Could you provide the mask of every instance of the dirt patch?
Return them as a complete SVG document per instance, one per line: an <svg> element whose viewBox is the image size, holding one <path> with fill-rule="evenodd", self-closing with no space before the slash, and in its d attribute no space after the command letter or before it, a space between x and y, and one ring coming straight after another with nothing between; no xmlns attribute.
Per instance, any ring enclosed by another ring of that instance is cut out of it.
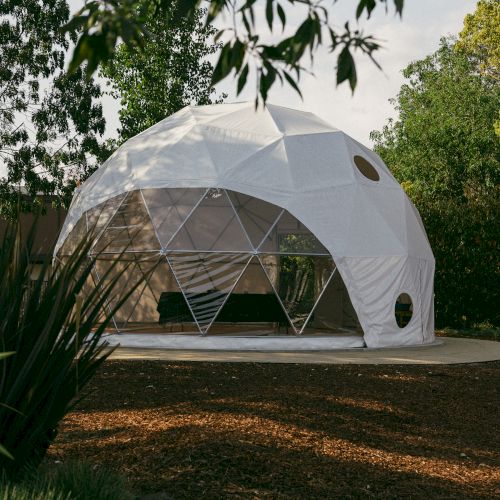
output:
<svg viewBox="0 0 500 500"><path fill-rule="evenodd" d="M500 362L449 366L288 365L281 364L133 361L108 361L93 380L90 394L62 423L58 438L50 450L50 459L82 458L96 464L102 464L124 474L139 494L162 492L172 498L332 498L492 498L500 494L499 427Z"/></svg>

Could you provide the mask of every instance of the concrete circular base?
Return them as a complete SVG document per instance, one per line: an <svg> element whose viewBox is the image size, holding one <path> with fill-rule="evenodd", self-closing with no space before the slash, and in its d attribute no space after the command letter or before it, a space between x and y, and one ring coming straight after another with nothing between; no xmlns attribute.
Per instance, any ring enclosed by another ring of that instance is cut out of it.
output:
<svg viewBox="0 0 500 500"><path fill-rule="evenodd" d="M119 344L123 347L160 348L165 349L189 350L244 351L325 351L339 349L364 348L365 344L362 335L309 336L280 336L264 335L260 336L248 335L209 335L205 336L188 334L154 334L142 333L138 334L128 333L107 335L106 339L112 345Z"/></svg>
<svg viewBox="0 0 500 500"><path fill-rule="evenodd" d="M500 342L460 338L438 338L434 344L422 346L371 349L356 347L358 348L312 351L265 351L193 350L165 348L121 347L117 348L109 359L132 360L198 361L221 362L241 362L339 364L430 364L435 365L444 364L471 363L500 360Z"/></svg>

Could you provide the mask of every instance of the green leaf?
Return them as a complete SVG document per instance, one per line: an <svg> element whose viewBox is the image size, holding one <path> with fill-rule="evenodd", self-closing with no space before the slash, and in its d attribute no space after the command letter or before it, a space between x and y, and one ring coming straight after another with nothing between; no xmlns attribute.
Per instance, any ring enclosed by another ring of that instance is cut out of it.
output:
<svg viewBox="0 0 500 500"><path fill-rule="evenodd" d="M274 0L266 0L266 18L269 29L272 31L273 20L274 12Z"/></svg>
<svg viewBox="0 0 500 500"><path fill-rule="evenodd" d="M0 355L0 360L4 359L15 354L15 351L10 351L12 352L1 352Z"/></svg>
<svg viewBox="0 0 500 500"><path fill-rule="evenodd" d="M281 5L278 2L277 7L277 12L282 24L282 31L284 31L286 24L286 17L285 12Z"/></svg>
<svg viewBox="0 0 500 500"><path fill-rule="evenodd" d="M349 50L348 46L345 46L340 53L338 57L337 74L337 86L346 80L349 80L350 84L352 90L354 90L356 83L356 73L355 64L352 56Z"/></svg>
<svg viewBox="0 0 500 500"><path fill-rule="evenodd" d="M65 32L69 32L80 29L81 27L85 25L88 20L88 16L79 15L75 15L70 21L61 28L61 31Z"/></svg>
<svg viewBox="0 0 500 500"><path fill-rule="evenodd" d="M403 10L404 6L404 0L394 0L395 8L396 8L396 12L402 17Z"/></svg>
<svg viewBox="0 0 500 500"><path fill-rule="evenodd" d="M232 68L230 64L231 50L232 52L231 42L227 42L223 47L220 53L219 58L214 69L212 76L212 84L216 84L224 78L229 74Z"/></svg>
<svg viewBox="0 0 500 500"><path fill-rule="evenodd" d="M2 454L12 460L14 460L14 458L3 445L0 444L0 454Z"/></svg>
<svg viewBox="0 0 500 500"><path fill-rule="evenodd" d="M231 56L229 61L230 69L235 68L237 74L239 72L243 63L246 51L245 52L246 45L238 39L236 39L231 49Z"/></svg>
<svg viewBox="0 0 500 500"><path fill-rule="evenodd" d="M376 6L376 0L360 0L357 7L356 12L356 19L359 19L365 9L366 9L367 13L367 18L370 18L372 12Z"/></svg>
<svg viewBox="0 0 500 500"><path fill-rule="evenodd" d="M299 95L301 98L303 97L299 87L293 78L288 72L284 71L283 70L283 74L285 78L289 84Z"/></svg>
<svg viewBox="0 0 500 500"><path fill-rule="evenodd" d="M249 71L249 67L247 62L243 68L240 73L237 84L237 95L239 95L243 89L246 84Z"/></svg>

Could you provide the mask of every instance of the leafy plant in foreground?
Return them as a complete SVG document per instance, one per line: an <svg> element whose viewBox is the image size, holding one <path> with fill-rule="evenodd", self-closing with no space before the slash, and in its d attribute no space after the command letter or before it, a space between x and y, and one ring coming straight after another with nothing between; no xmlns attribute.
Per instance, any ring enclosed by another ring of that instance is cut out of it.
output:
<svg viewBox="0 0 500 500"><path fill-rule="evenodd" d="M114 313L134 290L139 283L134 284L115 304L114 308L105 310L103 306L110 297L121 272L116 272L111 265L104 283L99 289L88 286L93 262L87 255L92 241L84 239L64 262L56 262L52 270L48 261L44 264L36 280L31 279L30 253L33 234L28 237L26 245L22 243L19 223L9 226L0 248L0 350L16 354L4 359L0 372L0 442L14 459L0 454L0 470L10 478L17 477L27 466L36 467L43 458L57 431L58 423L81 395L81 390L112 350L102 340L103 334Z"/></svg>

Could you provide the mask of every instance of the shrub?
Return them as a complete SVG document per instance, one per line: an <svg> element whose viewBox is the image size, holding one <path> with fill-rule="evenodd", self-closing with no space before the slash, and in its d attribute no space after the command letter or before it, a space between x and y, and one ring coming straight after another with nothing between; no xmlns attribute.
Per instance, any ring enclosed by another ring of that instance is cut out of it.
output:
<svg viewBox="0 0 500 500"><path fill-rule="evenodd" d="M56 434L58 423L81 395L81 390L112 350L102 340L102 336L112 316L139 283L132 287L116 301L114 309L103 312L105 300L112 294L120 273L114 273L99 290L88 286L93 261L88 257L91 241L83 240L63 264L57 262L52 270L49 261L44 264L36 280L32 282L29 256L34 234L29 234L26 245L22 243L19 223L9 226L0 248L0 350L16 353L4 360L0 376L0 442L14 459L0 453L0 469L11 479L18 476L27 466L35 467L40 463ZM101 322L96 327L97 317ZM107 272L113 272L113 265Z"/></svg>
<svg viewBox="0 0 500 500"><path fill-rule="evenodd" d="M128 491L123 477L108 470L83 462L74 461L58 465L43 466L35 470L30 470L21 481L17 482L10 481L5 478L0 479L0 500L131 500L135 497Z"/></svg>

